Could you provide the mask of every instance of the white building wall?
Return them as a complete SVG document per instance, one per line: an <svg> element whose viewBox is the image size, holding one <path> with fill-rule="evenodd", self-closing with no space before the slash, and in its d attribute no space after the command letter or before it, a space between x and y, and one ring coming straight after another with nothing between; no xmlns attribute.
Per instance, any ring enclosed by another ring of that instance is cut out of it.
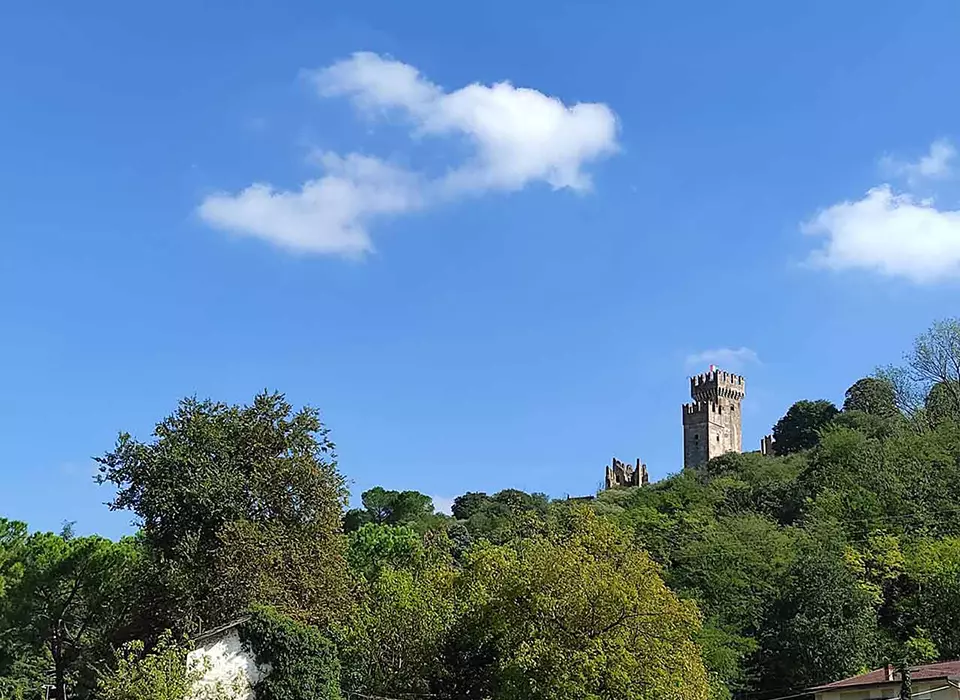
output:
<svg viewBox="0 0 960 700"><path fill-rule="evenodd" d="M262 675L251 654L244 650L236 628L231 628L212 638L203 641L199 647L188 655L187 663L191 669L207 660L208 668L203 678L198 682L193 695L194 700L204 700L212 694L219 700L220 696L213 693L219 684L226 693L226 697L236 700L253 700L254 696L253 687Z"/></svg>

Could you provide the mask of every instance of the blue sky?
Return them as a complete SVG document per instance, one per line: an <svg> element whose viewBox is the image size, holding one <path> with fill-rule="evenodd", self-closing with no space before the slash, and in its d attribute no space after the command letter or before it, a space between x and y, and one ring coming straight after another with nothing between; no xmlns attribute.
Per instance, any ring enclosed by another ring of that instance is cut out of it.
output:
<svg viewBox="0 0 960 700"><path fill-rule="evenodd" d="M946 2L663 3L181 2L161 3L6 3L0 11L0 362L0 513L46 529L74 519L80 532L122 533L130 518L102 507L109 494L92 483L92 457L109 449L121 429L142 437L187 394L241 402L266 387L322 409L355 494L373 485L418 489L440 498L510 486L559 496L593 492L611 456L644 459L655 479L680 469L682 458L680 412L689 376L714 360L748 376L744 437L751 448L795 399L841 399L845 387L880 364L895 361L931 320L959 313L960 218L953 143L960 141L960 5Z"/></svg>

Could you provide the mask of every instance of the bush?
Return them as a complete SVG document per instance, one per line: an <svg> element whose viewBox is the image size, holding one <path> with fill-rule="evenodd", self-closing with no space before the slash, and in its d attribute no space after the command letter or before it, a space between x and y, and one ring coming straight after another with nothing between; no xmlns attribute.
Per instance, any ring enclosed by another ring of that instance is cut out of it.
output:
<svg viewBox="0 0 960 700"><path fill-rule="evenodd" d="M251 616L240 628L240 637L245 647L253 653L258 667L271 669L254 686L257 700L340 700L341 696L339 683L340 665L335 646L317 628L297 622L280 614L271 608L261 607L252 610Z"/></svg>

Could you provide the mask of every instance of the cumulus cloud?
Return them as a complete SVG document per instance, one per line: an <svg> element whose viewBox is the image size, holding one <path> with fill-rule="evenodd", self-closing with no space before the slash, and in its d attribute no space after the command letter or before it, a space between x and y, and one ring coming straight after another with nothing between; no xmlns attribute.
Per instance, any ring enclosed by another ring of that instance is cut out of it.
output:
<svg viewBox="0 0 960 700"><path fill-rule="evenodd" d="M952 162L958 152L951 142L945 139L940 139L932 143L927 154L916 161L901 161L889 156L882 159L881 163L885 170L893 176L905 178L911 186L915 186L926 180L944 179L953 173Z"/></svg>
<svg viewBox="0 0 960 700"><path fill-rule="evenodd" d="M367 227L377 217L400 214L419 208L423 202L417 177L375 158L354 154L343 158L333 153L324 153L318 159L328 174L304 184L299 191L277 191L268 184L256 183L236 194L220 193L207 197L200 206L199 214L209 224L238 234L262 238L291 250L321 253L356 255L370 251L372 247Z"/></svg>
<svg viewBox="0 0 960 700"><path fill-rule="evenodd" d="M801 227L806 234L825 238L824 245L811 254L811 263L834 270L865 269L891 276L903 277L918 283L931 283L960 275L960 211L938 209L932 200L921 200L909 194L896 194L888 183L869 190L860 200L840 202L822 211Z"/></svg>
<svg viewBox="0 0 960 700"><path fill-rule="evenodd" d="M318 253L356 255L373 249L368 229L374 220L406 213L443 201L495 190L518 190L534 182L544 182L555 189L588 190L592 182L585 166L617 151L617 119L608 105L597 103L567 104L531 88L519 88L506 81L490 85L472 84L450 92L424 78L415 67L371 53L359 53L323 69L306 73L322 98L349 98L360 110L386 118L400 118L415 137L460 138L471 146L471 155L463 162L453 163L445 175L434 179L398 168L377 158L355 154L343 158L331 153L321 158L325 174L294 191L276 189L268 184L254 184L237 193L218 193L205 199L199 209L200 217L210 225L240 234L262 238L290 249Z"/></svg>
<svg viewBox="0 0 960 700"><path fill-rule="evenodd" d="M587 189L591 183L583 168L586 163L617 151L617 119L605 104L581 103L569 106L536 90L516 87L506 81L491 86L472 84L450 93L426 80L414 67L370 53L357 53L350 58L311 74L321 96L348 96L360 107L367 110L401 110L420 134L457 135L467 138L476 149L475 157L447 176L444 186L457 190L498 188L519 189L531 181L542 180L556 188Z"/></svg>
<svg viewBox="0 0 960 700"><path fill-rule="evenodd" d="M686 359L687 366L692 368L714 364L724 369L736 371L752 364L759 364L760 360L756 352L750 348L744 347L734 348L722 347L702 351L688 355Z"/></svg>
<svg viewBox="0 0 960 700"><path fill-rule="evenodd" d="M818 267L836 270L865 270L918 283L932 283L960 276L960 211L939 205L933 198L916 196L912 187L952 176L951 163L957 152L949 141L939 140L932 143L927 154L917 161L903 162L886 157L882 163L888 174L905 179L909 188L902 192L887 182L871 188L862 198L835 203L801 224L801 230L808 235L822 239L822 244L810 254L809 262Z"/></svg>

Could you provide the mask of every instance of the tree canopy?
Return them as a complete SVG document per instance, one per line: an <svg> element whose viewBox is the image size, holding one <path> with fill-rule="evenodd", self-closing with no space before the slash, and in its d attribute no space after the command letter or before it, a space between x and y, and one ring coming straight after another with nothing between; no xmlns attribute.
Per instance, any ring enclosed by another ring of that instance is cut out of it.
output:
<svg viewBox="0 0 960 700"><path fill-rule="evenodd" d="M409 490L401 491L387 490L379 486L363 492L361 496L362 508L349 510L345 517L345 527L349 532L369 523L380 525L410 525L422 531L431 527L436 521L432 499L428 496L417 491Z"/></svg>
<svg viewBox="0 0 960 700"><path fill-rule="evenodd" d="M897 415L898 411L894 386L888 381L879 377L867 377L859 380L847 389L843 406L843 411L857 411L882 417L891 417Z"/></svg>
<svg viewBox="0 0 960 700"><path fill-rule="evenodd" d="M336 465L334 445L316 410L307 407L296 412L281 394L261 393L246 407L185 398L174 413L155 426L153 442L143 443L122 432L114 449L98 459L102 481L116 485L117 492L109 507L130 510L138 516L148 552L161 566L162 585L177 608L172 622L188 628L227 621L251 604L269 604L306 619L323 618L344 603L346 592L344 545L339 535L346 490Z"/></svg>
<svg viewBox="0 0 960 700"><path fill-rule="evenodd" d="M787 412L777 423L773 428L774 448L777 454L785 455L811 448L817 444L819 437L819 432L829 424L837 414L838 410L834 404L825 400L801 400L792 405Z"/></svg>
<svg viewBox="0 0 960 700"><path fill-rule="evenodd" d="M117 488L111 507L135 513L141 532L117 542L94 536L30 531L24 523L0 519L0 699L33 697L50 684L57 698L185 700L192 672L178 663L189 643L180 636L237 616L249 617L243 635L250 648L276 672L258 688L267 697L430 697L453 700L592 698L597 700L728 699L790 695L889 662L941 660L960 657L960 423L953 360L960 362L957 322L942 322L920 337L902 366L852 383L840 412L829 400L797 401L776 424L777 455L728 454L646 486L606 490L589 500L558 500L510 488L493 493L467 492L454 500L451 517L435 512L431 498L415 490L368 489L349 512L331 437L314 409L293 409L280 394L260 393L249 406L185 399L145 442L122 433L113 450L100 457L101 480Z"/></svg>

